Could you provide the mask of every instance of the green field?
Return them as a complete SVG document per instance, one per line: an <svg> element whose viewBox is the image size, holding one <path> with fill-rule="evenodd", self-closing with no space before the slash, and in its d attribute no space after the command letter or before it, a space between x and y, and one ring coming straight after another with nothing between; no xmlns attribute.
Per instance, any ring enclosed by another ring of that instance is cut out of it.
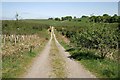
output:
<svg viewBox="0 0 120 80"><path fill-rule="evenodd" d="M119 31L118 22L99 22L101 21L96 22L90 21L90 18L88 17L84 17L86 18L71 19L65 20L59 20L35 19L21 20L17 21L11 20L3 20L2 23L2 32L4 36L2 42L3 40L3 48L3 52L7 50L12 49L11 47L12 45L13 49L16 49L16 46L20 45L20 43L22 43L29 46L27 50L23 49L22 51L24 52L17 51L19 52L11 52L11 54L3 53L3 77L7 78L10 77L19 77L17 76L24 72L19 70L25 70L26 62L30 63L29 62L36 56L37 56L38 52L43 48L45 44L48 40L50 36L49 34L50 34L48 30L50 26L54 26L56 30L56 34L59 42L65 47L66 51L70 52L72 58L79 61L89 70L98 77L104 78L115 78L119 77L118 72L119 74L118 67L118 47L119 35L118 37ZM21 37L23 36L28 36L28 38L26 38L30 43L23 41L21 41ZM60 36L64 36L66 38L71 42L67 43L64 40L60 39ZM35 35L39 37L35 39L36 38L32 35ZM34 46L34 41L37 39L39 39L35 42L36 45L35 44ZM41 45L37 47L35 46L38 45L39 42L40 44ZM15 35L15 38L12 38L12 35ZM32 39L29 39L30 36L33 36ZM45 40L47 40L43 43L40 43ZM16 39L17 37L18 35L18 39ZM30 44L33 43L33 45ZM21 64L21 65L18 64L22 63ZM24 69L22 68L23 66L24 68Z"/></svg>

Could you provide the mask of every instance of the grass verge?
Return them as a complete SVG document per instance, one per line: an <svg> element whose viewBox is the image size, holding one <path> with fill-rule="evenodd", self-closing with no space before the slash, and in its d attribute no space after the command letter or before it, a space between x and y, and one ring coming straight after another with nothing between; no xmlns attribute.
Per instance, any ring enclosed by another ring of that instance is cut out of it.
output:
<svg viewBox="0 0 120 80"><path fill-rule="evenodd" d="M65 63L64 65L65 61L61 58L63 57L61 56L59 51L55 43L55 42L54 38L52 41L50 53L50 58L52 70L52 75L50 75L56 78L65 78L66 76L64 66L65 68Z"/></svg>
<svg viewBox="0 0 120 80"><path fill-rule="evenodd" d="M71 48L68 44L67 45L63 39L60 39L62 35L61 35L57 32L56 31L57 39L60 43L66 50L67 51L71 54L71 58L75 58L73 59L80 61L81 65L82 63L83 65L86 69L90 71L95 75L97 76L95 77L102 78L118 78L119 76L119 72L118 65L119 65L117 61L112 60L108 59L107 58L102 60L103 59L98 59L100 58L96 55L95 54L94 56L95 52L94 50L87 50L83 49L85 50L79 49L71 49Z"/></svg>

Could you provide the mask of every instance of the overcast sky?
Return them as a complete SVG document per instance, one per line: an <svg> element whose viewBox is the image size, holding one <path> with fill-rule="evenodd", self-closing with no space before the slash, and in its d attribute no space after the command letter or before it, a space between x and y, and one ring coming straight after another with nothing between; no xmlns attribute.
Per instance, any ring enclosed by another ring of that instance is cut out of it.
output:
<svg viewBox="0 0 120 80"><path fill-rule="evenodd" d="M81 17L82 15L86 15L89 16L91 14L98 15L102 15L106 13L110 15L118 14L118 2L2 2L2 18L5 19L15 19L15 16L16 12L19 14L20 18L27 19L31 19L31 18L33 19L38 18L36 19L43 18L55 17L68 16L66 15Z"/></svg>

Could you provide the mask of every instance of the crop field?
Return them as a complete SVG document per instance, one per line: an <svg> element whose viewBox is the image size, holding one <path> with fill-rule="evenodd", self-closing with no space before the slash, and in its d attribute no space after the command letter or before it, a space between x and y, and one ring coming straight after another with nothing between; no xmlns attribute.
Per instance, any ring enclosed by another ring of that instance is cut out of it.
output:
<svg viewBox="0 0 120 80"><path fill-rule="evenodd" d="M10 77L14 78L12 77L19 77L17 76L21 74L27 69L27 65L30 64L30 63L35 56L41 51L45 44L48 40L49 38L49 34L50 34L48 30L49 26L50 25L36 24L27 23L20 21L12 21L8 20L10 21L3 21L2 34L3 32L2 39L2 68L3 66L2 74L4 78ZM14 74L11 74L12 73Z"/></svg>

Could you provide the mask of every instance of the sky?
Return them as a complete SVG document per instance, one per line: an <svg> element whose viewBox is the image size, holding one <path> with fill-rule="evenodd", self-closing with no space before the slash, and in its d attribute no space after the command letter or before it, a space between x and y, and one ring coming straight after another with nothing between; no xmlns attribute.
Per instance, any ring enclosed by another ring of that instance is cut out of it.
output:
<svg viewBox="0 0 120 80"><path fill-rule="evenodd" d="M91 14L98 15L102 15L106 13L107 14L111 15L118 14L118 2L2 2L2 16L1 15L0 18L5 19L15 19L15 14L17 13L19 14L19 18L24 19L46 19L50 17L54 17L53 18L57 17L68 16L72 16L81 17L83 15L90 16Z"/></svg>
<svg viewBox="0 0 120 80"><path fill-rule="evenodd" d="M116 2L120 1L120 0L0 0L3 2Z"/></svg>

